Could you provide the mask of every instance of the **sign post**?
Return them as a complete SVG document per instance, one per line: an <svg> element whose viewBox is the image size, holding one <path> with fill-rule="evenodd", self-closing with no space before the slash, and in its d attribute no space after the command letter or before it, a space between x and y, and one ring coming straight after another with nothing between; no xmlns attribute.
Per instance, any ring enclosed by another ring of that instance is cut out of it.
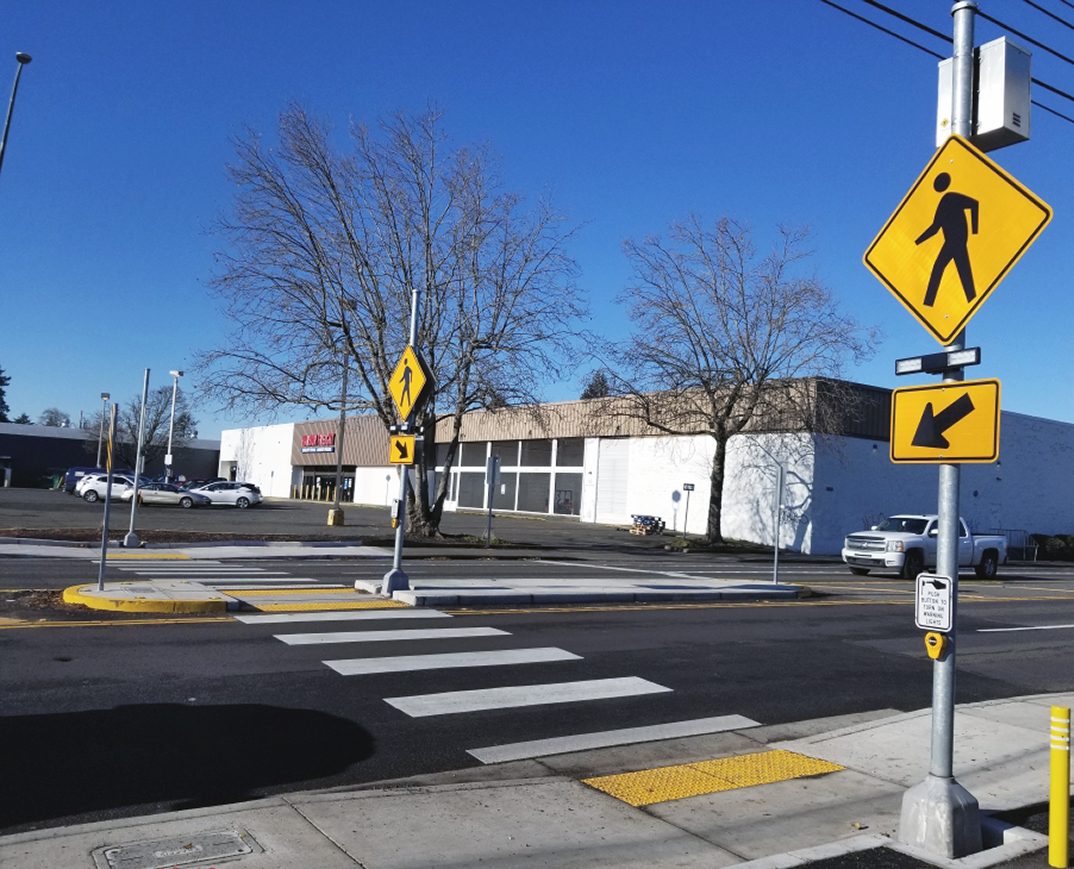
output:
<svg viewBox="0 0 1074 869"><path fill-rule="evenodd" d="M416 349L419 298L416 287L412 295L412 302L409 343L401 355L388 384L390 394L403 422L390 433L389 458L391 463L399 465L399 482L398 514L392 568L384 577L380 593L391 596L396 590L407 590L409 586L408 576L402 569L402 554L405 531L408 467L415 464L419 438L413 428L413 418L427 399L432 381L431 371ZM426 485L419 472L415 472L414 485Z"/></svg>

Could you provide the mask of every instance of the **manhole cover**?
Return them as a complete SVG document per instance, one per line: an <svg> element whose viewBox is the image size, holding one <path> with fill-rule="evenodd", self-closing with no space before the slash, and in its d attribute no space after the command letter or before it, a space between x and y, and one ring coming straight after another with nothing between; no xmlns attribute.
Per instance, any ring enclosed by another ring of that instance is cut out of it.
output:
<svg viewBox="0 0 1074 869"><path fill-rule="evenodd" d="M101 848L94 851L93 856L98 869L169 869L190 864L204 864L239 858L260 850L247 832L236 830L202 832L180 837L172 837Z"/></svg>

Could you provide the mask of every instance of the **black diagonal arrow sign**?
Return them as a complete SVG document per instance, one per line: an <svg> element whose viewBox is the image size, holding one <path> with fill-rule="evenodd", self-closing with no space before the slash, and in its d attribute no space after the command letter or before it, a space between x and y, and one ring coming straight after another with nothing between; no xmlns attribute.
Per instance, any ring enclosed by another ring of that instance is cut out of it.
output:
<svg viewBox="0 0 1074 869"><path fill-rule="evenodd" d="M912 441L912 446L942 449L946 449L951 445L943 433L968 416L975 409L970 394L963 394L950 405L938 413L934 412L932 402L927 405Z"/></svg>
<svg viewBox="0 0 1074 869"><path fill-rule="evenodd" d="M1000 384L998 380L986 379L919 386L893 390L892 396L891 417L891 460L895 462L942 464L946 463L989 462L997 460L999 448Z"/></svg>
<svg viewBox="0 0 1074 869"><path fill-rule="evenodd" d="M400 438L393 443L397 451L397 459L400 461L406 461L409 457L408 443Z"/></svg>

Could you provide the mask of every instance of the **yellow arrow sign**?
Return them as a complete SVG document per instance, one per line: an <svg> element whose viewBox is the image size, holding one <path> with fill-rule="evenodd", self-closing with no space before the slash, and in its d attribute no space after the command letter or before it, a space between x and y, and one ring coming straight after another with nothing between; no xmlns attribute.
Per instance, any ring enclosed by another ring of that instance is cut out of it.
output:
<svg viewBox="0 0 1074 869"><path fill-rule="evenodd" d="M1051 208L965 139L952 136L938 151L864 255L864 263L944 346L953 342L983 302L1052 218Z"/></svg>
<svg viewBox="0 0 1074 869"><path fill-rule="evenodd" d="M412 435L390 435L390 451L389 462L393 464L400 464L409 465L415 463L416 438Z"/></svg>
<svg viewBox="0 0 1074 869"><path fill-rule="evenodd" d="M427 366L412 345L408 345L401 356L389 382L389 391L403 421L408 420L413 412L421 406L427 396L427 388L431 383L431 375Z"/></svg>
<svg viewBox="0 0 1074 869"><path fill-rule="evenodd" d="M988 463L997 460L999 451L1000 383L997 379L953 382L894 390L892 395L890 451L892 461L898 463Z"/></svg>

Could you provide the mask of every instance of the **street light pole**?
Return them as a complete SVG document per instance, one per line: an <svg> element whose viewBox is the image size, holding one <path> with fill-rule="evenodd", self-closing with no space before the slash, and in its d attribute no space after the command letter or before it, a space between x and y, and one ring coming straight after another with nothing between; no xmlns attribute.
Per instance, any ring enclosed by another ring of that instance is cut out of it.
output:
<svg viewBox="0 0 1074 869"><path fill-rule="evenodd" d="M31 56L22 52L16 52L16 58L18 65L10 100L5 119L2 137L0 140L0 168L2 168L2 163L8 137L11 119L16 98L18 86L23 66L32 60Z"/></svg>
<svg viewBox="0 0 1074 869"><path fill-rule="evenodd" d="M110 394L106 392L101 392L101 398L103 403L101 421L100 425L97 458L95 467L100 468L102 460L102 454L103 438L105 423L105 418L107 414L108 406L108 402L110 398Z"/></svg>
<svg viewBox="0 0 1074 869"><path fill-rule="evenodd" d="M174 425L178 378L182 376L184 372L179 370L173 370L168 372L173 378L173 392L172 396L167 453L165 457L166 473L166 482L172 482L172 472L173 458L172 449Z"/></svg>

